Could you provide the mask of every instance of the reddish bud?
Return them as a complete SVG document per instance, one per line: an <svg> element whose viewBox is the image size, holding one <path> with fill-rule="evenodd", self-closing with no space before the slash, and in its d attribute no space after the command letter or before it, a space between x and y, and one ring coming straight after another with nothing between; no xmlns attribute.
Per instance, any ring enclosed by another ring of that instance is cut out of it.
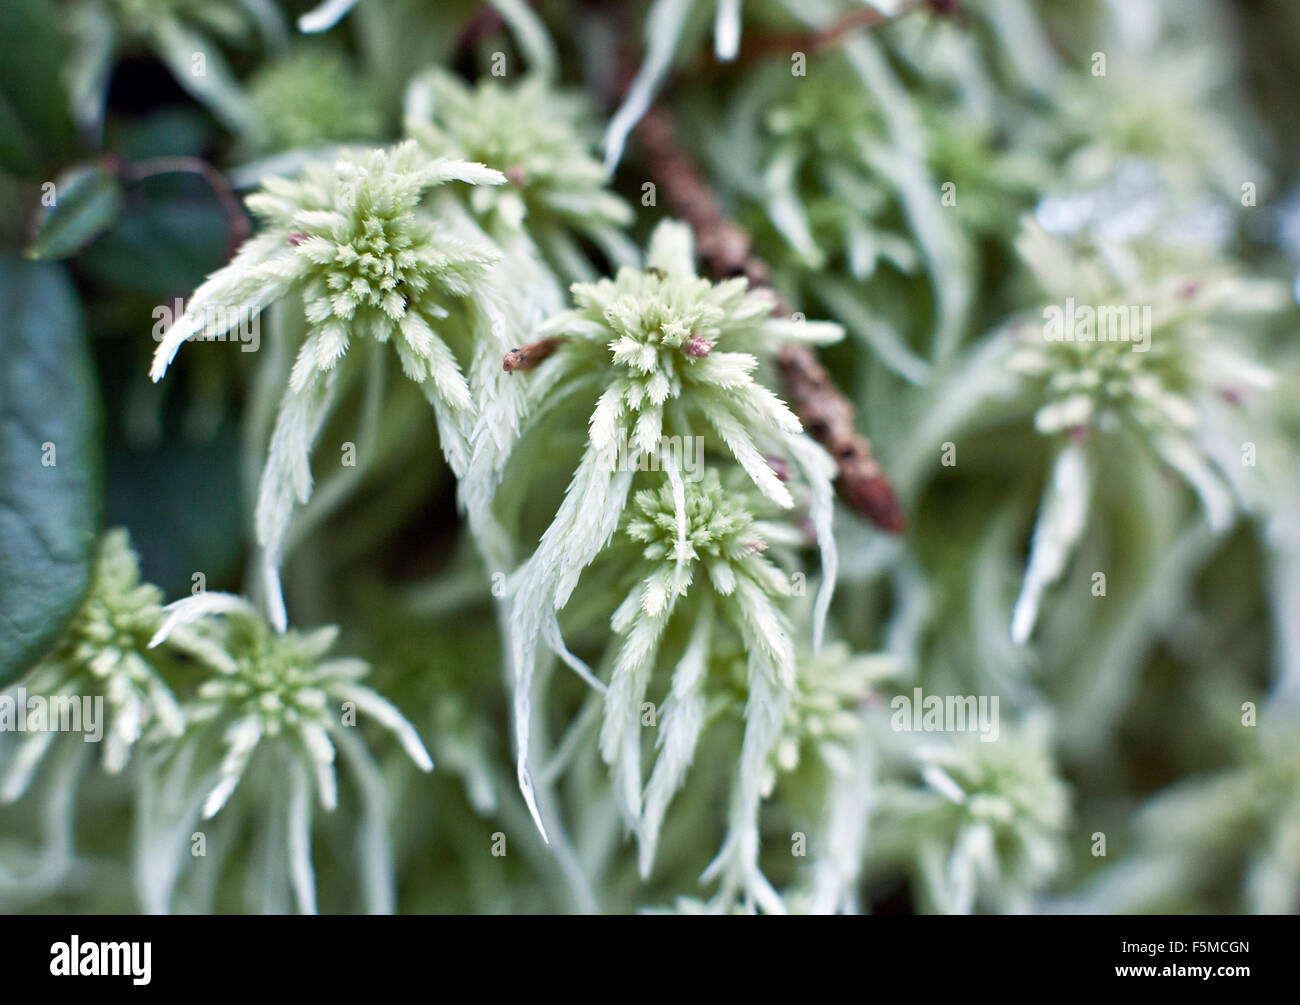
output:
<svg viewBox="0 0 1300 1005"><path fill-rule="evenodd" d="M703 358L709 355L713 347L714 343L704 337L696 335L688 338L684 345L684 352L689 356L695 358Z"/></svg>
<svg viewBox="0 0 1300 1005"><path fill-rule="evenodd" d="M503 357L503 371L512 372L518 370L531 370L552 354L559 345L564 341L564 337L552 337L510 350Z"/></svg>

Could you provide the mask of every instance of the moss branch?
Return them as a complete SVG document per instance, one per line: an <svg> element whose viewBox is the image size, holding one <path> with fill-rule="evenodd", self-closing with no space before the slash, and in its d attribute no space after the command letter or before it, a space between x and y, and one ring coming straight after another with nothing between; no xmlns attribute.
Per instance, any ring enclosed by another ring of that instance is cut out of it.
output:
<svg viewBox="0 0 1300 1005"><path fill-rule="evenodd" d="M830 452L838 465L840 492L852 508L883 529L897 534L906 528L906 520L892 485L880 464L874 459L869 441L855 429L853 405L834 383L812 348L793 344L782 348L777 361L804 427ZM751 236L724 212L707 180L681 146L672 117L662 102L655 104L643 118L635 131L657 185L663 190L674 213L689 223L696 236L698 250L706 266L718 279L744 275L751 285L771 292L774 312L788 315L789 309L772 287L770 269L753 251Z"/></svg>

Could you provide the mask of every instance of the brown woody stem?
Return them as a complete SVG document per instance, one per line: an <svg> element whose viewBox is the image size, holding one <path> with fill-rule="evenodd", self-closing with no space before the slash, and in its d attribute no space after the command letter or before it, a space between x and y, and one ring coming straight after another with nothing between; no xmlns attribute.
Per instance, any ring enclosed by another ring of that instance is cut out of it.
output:
<svg viewBox="0 0 1300 1005"><path fill-rule="evenodd" d="M897 534L907 527L903 511L888 477L873 456L869 442L854 428L853 406L833 382L812 348L792 343L781 349L777 361L805 428L830 452L838 467L841 492L851 507L883 529ZM708 269L717 277L745 276L752 286L771 291L775 313L789 314L788 308L771 287L770 269L753 253L750 235L724 213L710 185L679 144L673 119L662 104L655 104L640 122L636 132L657 184L662 187L674 212L687 222L695 233L699 252Z"/></svg>
<svg viewBox="0 0 1300 1005"><path fill-rule="evenodd" d="M747 35L740 46L735 59L727 63L711 63L711 72L721 72L732 66L745 64L751 61L780 55L789 56L797 53L812 54L836 46L856 31L881 27L912 11L926 6L939 15L955 15L961 0L908 0L893 14L887 15L874 8L865 6L852 11L825 27L799 32L757 35Z"/></svg>
<svg viewBox="0 0 1300 1005"><path fill-rule="evenodd" d="M503 371L510 372L521 370L527 371L534 368L555 351L558 346L564 341L564 337L552 337L528 344L522 347L513 349L506 353L503 360Z"/></svg>

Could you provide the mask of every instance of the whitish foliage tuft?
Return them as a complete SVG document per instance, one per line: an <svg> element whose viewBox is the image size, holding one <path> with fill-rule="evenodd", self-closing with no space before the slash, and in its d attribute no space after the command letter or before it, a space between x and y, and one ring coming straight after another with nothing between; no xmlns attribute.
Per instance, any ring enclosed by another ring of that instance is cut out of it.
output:
<svg viewBox="0 0 1300 1005"><path fill-rule="evenodd" d="M358 336L393 344L405 375L421 387L437 418L444 449L455 471L465 471L473 409L469 389L457 358L438 330L450 300L468 296L500 255L488 242L469 240L432 216L422 204L427 190L454 180L487 185L503 183L505 177L483 165L426 156L414 142L393 149L347 154L331 165L312 164L296 179L271 178L247 203L265 227L231 262L202 285L158 346L150 376L159 380L181 344L189 338L216 338L292 291L302 296L307 326L281 405L259 492L257 528L273 622L282 630L287 623L277 575L294 501L305 502L311 491L309 456L312 443L329 408L336 368Z"/></svg>
<svg viewBox="0 0 1300 1005"><path fill-rule="evenodd" d="M171 738L181 735L186 719L156 662L170 662L177 652L204 651L204 644L188 632L179 634L167 653L149 653L149 641L163 621L162 590L141 581L138 561L125 530L107 532L102 539L90 594L53 652L35 670L24 686L30 694L80 700L81 696L101 696L106 701L108 722L97 725L104 730L102 758L104 770L114 774L125 768L134 747L152 726ZM24 739L0 783L0 801L9 802L21 797L49 746L59 733L38 729Z"/></svg>

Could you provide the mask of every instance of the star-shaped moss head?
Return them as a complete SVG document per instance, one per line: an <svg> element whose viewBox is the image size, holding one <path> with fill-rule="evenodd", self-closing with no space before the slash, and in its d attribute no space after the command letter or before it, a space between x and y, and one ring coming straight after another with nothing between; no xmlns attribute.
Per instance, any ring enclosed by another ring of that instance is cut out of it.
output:
<svg viewBox="0 0 1300 1005"><path fill-rule="evenodd" d="M298 178L272 178L246 203L264 225L263 232L245 244L232 262L205 281L158 347L151 376L160 379L181 343L192 336L218 336L294 289L302 294L309 335L300 351L291 379L291 390L302 392L346 354L352 336L369 336L386 343L394 337L404 371L418 383L430 378L450 407L468 407L468 391L456 360L432 326L447 315L445 299L470 293L474 283L499 256L493 248L453 231L426 207L428 190L452 180L488 185L502 183L505 177L479 164L429 158L411 141L393 149L346 153L332 164L310 164Z"/></svg>
<svg viewBox="0 0 1300 1005"><path fill-rule="evenodd" d="M680 223L665 221L653 232L645 270L622 268L615 278L573 285L575 308L546 327L548 333L570 335L576 343L565 351L600 371L606 384L590 419L590 444L598 452L628 445L641 455L657 452L670 414L697 413L709 423L762 492L783 507L794 505L789 493L772 470L757 444L777 442L802 430L799 420L776 394L754 378L761 352L771 352L782 339L796 337L819 342L832 341L842 333L836 324L775 319L770 298L740 278L714 283L695 274L691 233ZM687 435L691 430L673 428L669 435Z"/></svg>
<svg viewBox="0 0 1300 1005"><path fill-rule="evenodd" d="M582 130L586 111L580 98L558 91L537 75L511 85L487 77L472 88L446 73L434 72L423 79L430 101L428 117L411 117L406 129L430 154L480 162L501 171L510 183L500 190L479 189L470 199L479 212L499 211L508 221L519 225L527 215L530 232L545 226L547 220L559 220L580 230L627 226L633 216L627 204L607 190L608 173L590 154L591 140Z"/></svg>

